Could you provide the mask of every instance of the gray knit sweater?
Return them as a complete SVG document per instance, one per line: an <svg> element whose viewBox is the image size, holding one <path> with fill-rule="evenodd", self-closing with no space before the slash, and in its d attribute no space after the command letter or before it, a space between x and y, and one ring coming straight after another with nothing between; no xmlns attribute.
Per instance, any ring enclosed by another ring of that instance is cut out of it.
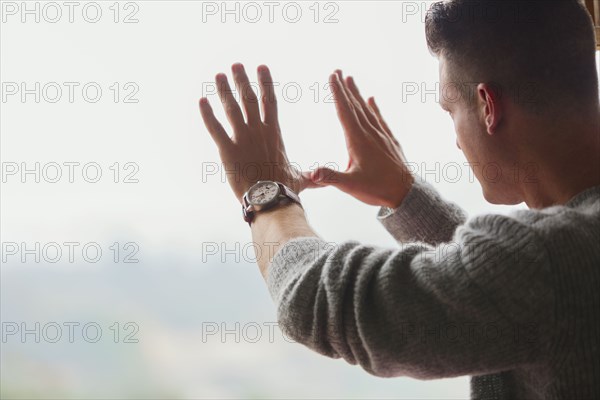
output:
<svg viewBox="0 0 600 400"><path fill-rule="evenodd" d="M378 377L407 376L422 379L431 379L471 375L471 399L600 399L600 295L600 185L583 191L564 205L545 208L514 211L507 216L494 214L473 217L467 220L464 212L454 204L444 201L431 185L420 180L413 187L401 205L385 217L381 208L376 217L399 243L399 248L387 248L362 244L353 240L335 244L316 237L300 237L287 242L275 255L267 277L269 291L277 307L279 326L288 337L327 357L340 358Z"/></svg>

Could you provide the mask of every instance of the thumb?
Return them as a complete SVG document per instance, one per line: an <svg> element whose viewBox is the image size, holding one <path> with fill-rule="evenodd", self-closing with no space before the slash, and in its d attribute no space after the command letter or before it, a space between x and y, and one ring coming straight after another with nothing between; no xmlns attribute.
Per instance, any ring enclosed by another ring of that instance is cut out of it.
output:
<svg viewBox="0 0 600 400"><path fill-rule="evenodd" d="M313 181L312 177L313 173L309 171L302 171L299 178L300 184L299 183L300 188L300 192L306 189L317 188L321 187L320 185Z"/></svg>
<svg viewBox="0 0 600 400"><path fill-rule="evenodd" d="M315 170L312 174L311 178L314 183L320 186L333 186L342 190L348 187L350 182L350 177L348 173L335 170L329 168L323 167Z"/></svg>

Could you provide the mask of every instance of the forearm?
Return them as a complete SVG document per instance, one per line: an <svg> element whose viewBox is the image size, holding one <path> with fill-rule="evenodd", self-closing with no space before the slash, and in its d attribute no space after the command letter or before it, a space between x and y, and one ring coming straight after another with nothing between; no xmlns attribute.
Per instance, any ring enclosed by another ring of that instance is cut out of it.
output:
<svg viewBox="0 0 600 400"><path fill-rule="evenodd" d="M298 204L292 203L278 207L274 209L258 213L251 225L253 242L257 247L257 262L264 280L267 281L267 273L273 257L282 246L290 240L297 237L319 237L308 223L304 210Z"/></svg>
<svg viewBox="0 0 600 400"><path fill-rule="evenodd" d="M286 244L274 257L268 271L270 296L276 302L279 327L287 337L331 358L343 358L351 364L359 364L369 373L384 377L404 375L424 379L441 378L467 374L483 374L511 368L541 356L547 337L543 336L552 322L551 317L541 309L541 305L550 303L545 278L536 283L522 278L524 272L529 276L543 275L549 263L542 244L529 226L507 216L496 215L474 219L457 233L457 246L432 247L423 243L404 244L399 250L368 245L352 240L333 245L315 237L296 238ZM540 330L529 340L515 340L514 333L530 326ZM534 307L521 307L520 298L530 298ZM487 327L493 327L498 334L491 340L487 335Z"/></svg>

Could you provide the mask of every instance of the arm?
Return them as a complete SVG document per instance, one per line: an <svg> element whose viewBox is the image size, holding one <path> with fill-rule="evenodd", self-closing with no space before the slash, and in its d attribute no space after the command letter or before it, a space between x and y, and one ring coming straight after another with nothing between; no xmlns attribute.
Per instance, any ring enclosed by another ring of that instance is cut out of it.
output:
<svg viewBox="0 0 600 400"><path fill-rule="evenodd" d="M458 226L464 223L465 219L464 212L457 206L442 199L432 186L424 182L415 182L413 186L400 206L394 209L392 214L377 218L400 244L408 242L420 241L434 245L449 242ZM299 237L319 237L310 226L303 209L294 203L279 208L258 214L252 226L253 243L259 244L259 256L257 260L261 273L266 281L268 268L272 258L287 241Z"/></svg>
<svg viewBox="0 0 600 400"><path fill-rule="evenodd" d="M469 374L476 375L493 373L540 361L546 356L553 318L553 299L548 285L549 261L544 247L530 227L510 217L492 215L476 218L458 229L453 244L433 247L420 243L409 244L400 249L389 249L347 241L334 246L317 237L294 238L278 251L268 272L268 287L277 307L279 326L288 337L320 354L333 358L342 358L350 364L358 364L366 371L379 377L408 376L421 379L442 378Z"/></svg>
<svg viewBox="0 0 600 400"><path fill-rule="evenodd" d="M493 372L540 359L545 342L526 332L524 341L521 328L534 326L544 332L549 311L536 305L547 305L549 293L543 286L545 279L531 280L525 277L543 273L548 264L545 251L527 227L507 217L495 216L477 219L456 230L457 243L432 247L424 243L415 243L396 250L364 245L353 240L333 246L319 238L309 226L302 209L293 204L257 216L252 233L261 255L274 253L273 261L260 257L259 265L276 305L281 329L294 339L321 354L359 364L370 373L381 376L407 375L424 378ZM351 159L345 172L319 170L311 176L299 176L289 167L277 122L270 75L264 67L259 68L259 79L263 92L264 122L260 118L257 100L240 65L234 71L248 123L234 100L224 75L217 75L219 92L235 134L230 138L216 119L206 99L199 101L203 119L217 145L226 168L240 164L268 163L268 173L260 178L280 181L298 191L313 185L332 184L369 204L396 208L413 203L408 195L415 180L405 166L401 149L382 121L372 99L366 105L350 79L347 88L342 85L340 72L331 76L330 81ZM238 199L256 180L228 174L228 180ZM485 328L492 326L499 332L496 337L485 336Z"/></svg>
<svg viewBox="0 0 600 400"><path fill-rule="evenodd" d="M277 117L277 104L270 72L266 66L259 66L258 71L259 82L261 89L260 103L263 111L263 119L259 109L259 97L254 93L242 64L233 64L232 71L238 91L243 94L241 101L246 117L234 97L225 74L217 74L216 79L218 93L234 132L231 138L215 116L211 106L206 98L200 99L200 111L207 129L217 145L229 182L236 197L241 204L243 195L257 180L270 180L282 182L297 193L306 188L316 186L306 173L302 174L295 170L288 161ZM253 243L258 246L256 250L257 260L261 273L265 279L268 266L273 255L290 239L302 236L317 236L308 224L303 209L295 204L289 204L270 210L259 212L252 223L252 231ZM252 166L252 176L246 176L238 171L244 171L248 165ZM258 176L254 173L258 170Z"/></svg>
<svg viewBox="0 0 600 400"><path fill-rule="evenodd" d="M344 82L340 70L330 76L330 83L339 116L343 126L350 157L347 170L342 172L321 168L310 174L306 173L300 174L291 167L286 155L277 116L277 105L270 71L264 66L259 67L258 74L262 94L260 98L264 116L261 120L258 96L254 93L242 64L233 64L232 69L236 85L242 96L242 104L246 118L234 97L224 74L217 74L216 79L218 92L233 130L233 137L229 136L214 114L206 98L200 99L200 111L206 127L216 143L232 189L240 202L244 192L259 179L280 181L298 193L306 188L333 185L367 203L373 205L396 207L401 203L413 184L414 178L405 165L405 159L401 147L388 128L372 98L366 105L351 77ZM257 261L264 277L271 258L282 245L295 237L318 235L309 227L301 207L287 206L258 214L252 226L253 241L257 246ZM253 170L264 165L265 169L259 171L259 178L238 175L243 166L252 164Z"/></svg>
<svg viewBox="0 0 600 400"><path fill-rule="evenodd" d="M295 203L291 203L284 206L255 215L255 220L252 224L252 233L253 243L258 243L260 257L257 257L257 262L261 273L266 282L269 266L273 257L289 240L300 237L310 237L319 238L309 225L303 209Z"/></svg>

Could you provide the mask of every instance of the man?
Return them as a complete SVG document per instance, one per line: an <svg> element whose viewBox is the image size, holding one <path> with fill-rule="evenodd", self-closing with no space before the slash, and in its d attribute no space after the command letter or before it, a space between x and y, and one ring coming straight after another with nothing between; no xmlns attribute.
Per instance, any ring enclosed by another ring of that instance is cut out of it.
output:
<svg viewBox="0 0 600 400"><path fill-rule="evenodd" d="M224 74L217 75L218 90L234 132L231 139L215 117L206 98L200 100L201 114L228 171L249 164L271 166L262 170L261 182L231 173L229 181L251 226L253 241L259 245L258 263L277 308L280 327L292 339L327 357L344 359L374 375L384 377L405 376L426 379L471 375L471 398L508 399L557 399L600 398L600 321L600 278L600 111L594 55L595 40L590 16L578 0L530 1L452 0L433 4L425 20L429 50L440 59L441 106L450 113L455 125L457 144L471 165L496 165L502 173L492 183L474 169L487 201L497 204L526 203L529 208L504 215L482 215L467 220L463 211L442 199L432 186L411 175L399 144L384 121L372 97L365 102L353 80L338 71L329 77L337 111L344 130L350 161L346 172L323 169L301 174L289 166L278 123L271 74L265 66L258 67L262 107L240 63L232 67L246 118L233 98ZM366 203L381 206L377 218L399 243L400 249L389 249L348 241L331 246L313 231L295 194L308 187L332 185Z"/></svg>

